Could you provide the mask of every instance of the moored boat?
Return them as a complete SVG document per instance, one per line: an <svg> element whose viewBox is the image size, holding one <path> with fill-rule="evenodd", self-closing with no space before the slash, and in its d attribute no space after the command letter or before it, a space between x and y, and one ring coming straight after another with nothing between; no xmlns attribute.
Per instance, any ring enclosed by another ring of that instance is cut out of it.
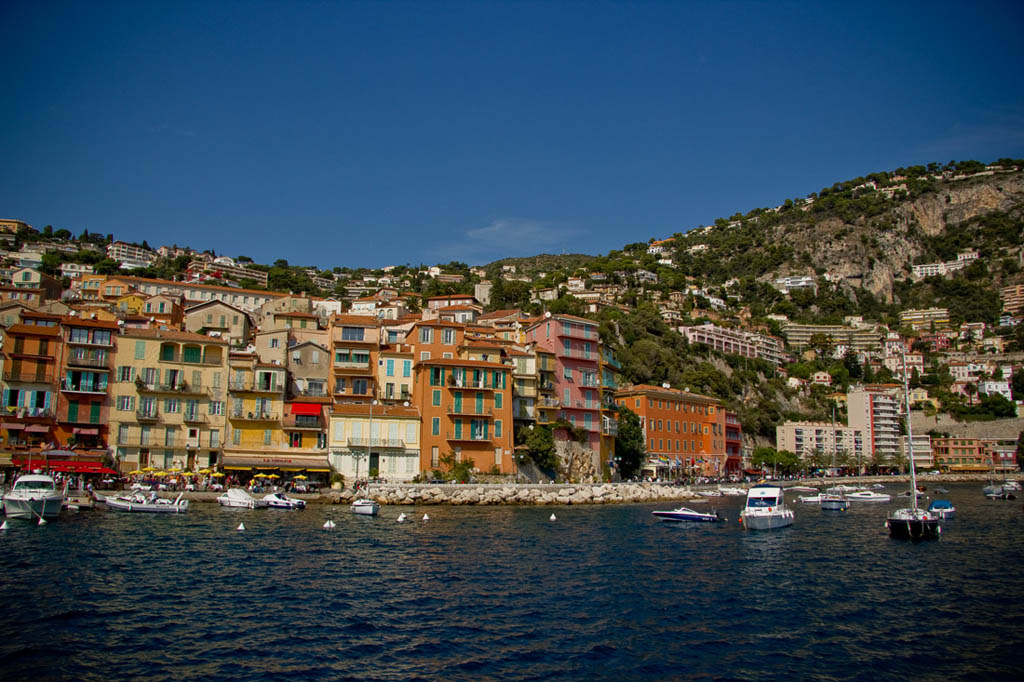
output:
<svg viewBox="0 0 1024 682"><path fill-rule="evenodd" d="M858 502L887 502L891 501L891 496L887 494L877 493L873 491L857 491L846 494L846 500Z"/></svg>
<svg viewBox="0 0 1024 682"><path fill-rule="evenodd" d="M282 493L269 493L263 497L263 501L267 503L268 508L277 509L287 509L296 510L303 509L307 506L305 500L294 498Z"/></svg>
<svg viewBox="0 0 1024 682"><path fill-rule="evenodd" d="M356 514L374 516L378 514L380 509L380 504L370 498L359 498L354 500L351 506L352 512Z"/></svg>
<svg viewBox="0 0 1024 682"><path fill-rule="evenodd" d="M218 503L225 507L254 509L261 508L265 508L269 505L266 501L257 499L250 495L244 490L240 488L231 488L225 493L221 495L217 498Z"/></svg>
<svg viewBox="0 0 1024 682"><path fill-rule="evenodd" d="M698 491L696 494L702 497L722 497L724 493L719 490L705 490L703 491Z"/></svg>
<svg viewBox="0 0 1024 682"><path fill-rule="evenodd" d="M809 504L820 504L823 494L819 494L815 495L811 495L801 496L797 499L802 503Z"/></svg>
<svg viewBox="0 0 1024 682"><path fill-rule="evenodd" d="M746 490L736 487L720 487L718 490L722 495L727 496L742 496L746 495Z"/></svg>
<svg viewBox="0 0 1024 682"><path fill-rule="evenodd" d="M746 505L741 513L741 521L747 530L767 530L785 527L794 524L794 514L785 503L783 489L777 486L765 483L759 483L748 490Z"/></svg>
<svg viewBox="0 0 1024 682"><path fill-rule="evenodd" d="M936 499L929 504L928 511L942 519L951 519L955 517L956 510L952 503L948 500Z"/></svg>
<svg viewBox="0 0 1024 682"><path fill-rule="evenodd" d="M182 513L188 510L189 500L184 498L182 492L174 500L158 497L156 492L151 492L148 496L140 492L136 492L125 495L104 497L100 498L107 507L116 510L129 512L152 513Z"/></svg>
<svg viewBox="0 0 1024 682"><path fill-rule="evenodd" d="M43 519L54 518L58 516L64 503L64 492L57 489L54 479L50 476L42 474L27 474L18 478L10 491L3 496L3 502L5 513L8 518L23 519Z"/></svg>
<svg viewBox="0 0 1024 682"><path fill-rule="evenodd" d="M671 511L653 511L652 514L660 519L668 521L714 522L723 522L727 519L717 512L706 513L697 511L686 507L681 507Z"/></svg>
<svg viewBox="0 0 1024 682"><path fill-rule="evenodd" d="M850 502L842 495L824 493L820 495L820 506L822 510L829 511L844 511L850 506Z"/></svg>

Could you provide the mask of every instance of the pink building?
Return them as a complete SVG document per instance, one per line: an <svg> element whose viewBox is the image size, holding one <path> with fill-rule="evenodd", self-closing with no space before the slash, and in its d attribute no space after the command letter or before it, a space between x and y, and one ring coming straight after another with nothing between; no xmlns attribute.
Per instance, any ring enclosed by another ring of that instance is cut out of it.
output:
<svg viewBox="0 0 1024 682"><path fill-rule="evenodd" d="M601 346L596 322L583 318L567 315L552 315L525 330L527 341L535 342L539 348L555 354L554 388L562 406L557 416L573 425L587 430L589 447L596 452L600 451L601 410L600 368ZM556 431L556 437L563 440L569 438L567 433Z"/></svg>

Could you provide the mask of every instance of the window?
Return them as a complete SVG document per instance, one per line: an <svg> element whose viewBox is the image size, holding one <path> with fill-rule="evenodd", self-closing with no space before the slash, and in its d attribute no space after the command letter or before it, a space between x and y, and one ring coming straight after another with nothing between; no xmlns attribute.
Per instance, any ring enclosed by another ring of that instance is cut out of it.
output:
<svg viewBox="0 0 1024 682"><path fill-rule="evenodd" d="M428 351L421 351L420 354L420 359L421 361L430 360L432 354Z"/></svg>
<svg viewBox="0 0 1024 682"><path fill-rule="evenodd" d="M395 376L395 363L394 359L386 359L386 376L391 377Z"/></svg>
<svg viewBox="0 0 1024 682"><path fill-rule="evenodd" d="M403 364L402 375L405 379L411 377L411 360L403 360Z"/></svg>
<svg viewBox="0 0 1024 682"><path fill-rule="evenodd" d="M501 448L499 447L494 449L495 461L495 466L500 467L501 465Z"/></svg>
<svg viewBox="0 0 1024 682"><path fill-rule="evenodd" d="M117 409L120 411L133 411L135 408L135 396L120 396L118 398Z"/></svg>
<svg viewBox="0 0 1024 682"><path fill-rule="evenodd" d="M342 327L342 340L355 341L364 341L364 328L360 327Z"/></svg>
<svg viewBox="0 0 1024 682"><path fill-rule="evenodd" d="M502 420L495 420L494 429L494 434L495 438L500 438L502 435ZM587 415L589 421L590 414Z"/></svg>
<svg viewBox="0 0 1024 682"><path fill-rule="evenodd" d="M118 433L118 442L122 444L127 442L129 438L129 426L123 424L119 426Z"/></svg>
<svg viewBox="0 0 1024 682"><path fill-rule="evenodd" d="M419 343L433 343L433 329L429 327L421 327L419 331Z"/></svg>
<svg viewBox="0 0 1024 682"><path fill-rule="evenodd" d="M130 382L134 380L135 376L135 368L131 366L120 366L118 369L118 382Z"/></svg>
<svg viewBox="0 0 1024 682"><path fill-rule="evenodd" d="M455 342L455 338L456 334L454 329L450 328L445 328L442 333L442 343L445 345L453 345Z"/></svg>
<svg viewBox="0 0 1024 682"><path fill-rule="evenodd" d="M144 341L135 341L134 358L137 359L145 359L145 345L146 345Z"/></svg>
<svg viewBox="0 0 1024 682"><path fill-rule="evenodd" d="M211 448L218 448L220 444L219 441L219 429L211 429L209 436L209 444Z"/></svg>
<svg viewBox="0 0 1024 682"><path fill-rule="evenodd" d="M503 393L495 393L494 398L494 405L495 409L501 409L503 401Z"/></svg>
<svg viewBox="0 0 1024 682"><path fill-rule="evenodd" d="M564 367L563 370L563 378L569 381L572 381L572 369L568 367Z"/></svg>
<svg viewBox="0 0 1024 682"><path fill-rule="evenodd" d="M175 441L176 429L172 427L167 427L165 430L165 447L172 447L175 445Z"/></svg>
<svg viewBox="0 0 1024 682"><path fill-rule="evenodd" d="M168 413L176 413L180 411L180 400L173 398L165 399L164 406L164 411Z"/></svg>
<svg viewBox="0 0 1024 682"><path fill-rule="evenodd" d="M273 433L271 429L264 429L263 444L266 445L271 445L272 433Z"/></svg>
<svg viewBox="0 0 1024 682"><path fill-rule="evenodd" d="M431 467L436 469L439 465L439 450L438 446L432 446L431 451Z"/></svg>
<svg viewBox="0 0 1024 682"><path fill-rule="evenodd" d="M440 406L441 402L441 391L438 389L434 389L432 392L432 406Z"/></svg>
<svg viewBox="0 0 1024 682"><path fill-rule="evenodd" d="M439 435L440 428L439 427L440 423L440 419L437 417L433 417L431 424L431 434L435 436ZM434 449L436 450L436 446Z"/></svg>
<svg viewBox="0 0 1024 682"><path fill-rule="evenodd" d="M241 440L241 430L237 428L233 430L232 441L234 445L239 445Z"/></svg>
<svg viewBox="0 0 1024 682"><path fill-rule="evenodd" d="M279 348L280 344L280 340L277 338L271 338L269 342L269 347L273 349Z"/></svg>
<svg viewBox="0 0 1024 682"><path fill-rule="evenodd" d="M416 425L414 424L407 424L406 429L405 440L407 448L411 444L417 442Z"/></svg>

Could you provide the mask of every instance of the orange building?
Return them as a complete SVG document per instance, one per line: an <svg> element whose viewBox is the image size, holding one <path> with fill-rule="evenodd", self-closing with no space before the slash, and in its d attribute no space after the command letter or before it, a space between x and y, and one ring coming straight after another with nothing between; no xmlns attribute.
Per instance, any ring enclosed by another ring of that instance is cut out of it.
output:
<svg viewBox="0 0 1024 682"><path fill-rule="evenodd" d="M440 458L450 453L454 454L456 461L471 461L478 471L490 472L496 469L502 473L512 473L514 469L513 448L513 427L511 367L496 363L453 358L437 358L418 361L414 367L415 381L413 394L422 416L420 447L421 458L420 469L426 471L441 468Z"/></svg>
<svg viewBox="0 0 1024 682"><path fill-rule="evenodd" d="M59 444L76 444L76 451L83 452L91 450L95 458L101 458L106 451L110 401L108 390L116 339L118 335L118 323L71 317L64 317L61 323L64 350L60 370L60 391L57 402L55 438Z"/></svg>
<svg viewBox="0 0 1024 682"><path fill-rule="evenodd" d="M406 343L412 346L415 360L420 361L434 359L452 359L458 356L459 348L465 342L465 326L459 323L436 320L421 320L414 324L406 336Z"/></svg>
<svg viewBox="0 0 1024 682"><path fill-rule="evenodd" d="M642 468L642 475L661 479L685 476L720 476L727 472L726 428L726 412L716 399L686 391L649 385L635 385L615 392L616 405L628 408L640 416L641 424L645 435L647 458Z"/></svg>
<svg viewBox="0 0 1024 682"><path fill-rule="evenodd" d="M22 322L10 326L6 331L3 347L2 422L5 450L13 456L38 455L45 445L52 445L54 438L54 417L57 400L57 376L62 350L62 341L59 316L22 310Z"/></svg>

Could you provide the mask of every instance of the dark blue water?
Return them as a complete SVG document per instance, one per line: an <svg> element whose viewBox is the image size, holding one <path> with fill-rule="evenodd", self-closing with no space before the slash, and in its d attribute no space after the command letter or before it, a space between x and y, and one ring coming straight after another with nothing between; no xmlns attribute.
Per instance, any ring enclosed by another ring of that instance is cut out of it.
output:
<svg viewBox="0 0 1024 682"><path fill-rule="evenodd" d="M0 537L0 675L5 679L328 680L544 680L787 679L858 680L1020 679L1024 628L1024 514L1020 503L984 500L979 485L949 486L960 517L948 523L941 542L915 545L889 540L883 526L888 505L862 505L841 514L798 505L795 527L777 532L746 533L736 521L739 498L720 504L729 524L685 525L656 522L649 511L671 505L534 508L385 508L378 519L351 516L346 507L314 507L303 512L237 511L197 504L186 515L150 516L100 511L68 516L42 527L16 521ZM399 511L415 512L416 523L395 523ZM320 528L327 517L338 521L332 532Z"/></svg>

